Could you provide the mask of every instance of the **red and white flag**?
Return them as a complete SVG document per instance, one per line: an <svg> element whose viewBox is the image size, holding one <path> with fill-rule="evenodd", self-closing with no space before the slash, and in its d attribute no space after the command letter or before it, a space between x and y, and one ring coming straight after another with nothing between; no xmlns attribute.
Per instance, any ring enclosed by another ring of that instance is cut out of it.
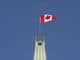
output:
<svg viewBox="0 0 80 60"><path fill-rule="evenodd" d="M51 14L47 14L40 16L40 23L43 24L50 21L54 21L56 17L57 16L49 15Z"/></svg>

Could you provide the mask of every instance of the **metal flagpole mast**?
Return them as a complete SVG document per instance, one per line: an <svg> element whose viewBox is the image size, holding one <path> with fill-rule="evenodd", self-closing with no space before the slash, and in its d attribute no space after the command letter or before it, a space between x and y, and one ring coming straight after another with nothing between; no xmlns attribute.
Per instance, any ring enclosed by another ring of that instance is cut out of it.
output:
<svg viewBox="0 0 80 60"><path fill-rule="evenodd" d="M43 31L44 33L43 29L43 25L40 24L38 19L38 32L36 37L35 38L35 42L34 53L33 60L47 60L46 57L46 53L45 42L44 39L45 41L44 36ZM41 0L38 6L39 8L41 6L41 2L42 2ZM39 15L41 15L40 13ZM41 8L41 10L42 10L42 9ZM39 18L40 20L40 17Z"/></svg>

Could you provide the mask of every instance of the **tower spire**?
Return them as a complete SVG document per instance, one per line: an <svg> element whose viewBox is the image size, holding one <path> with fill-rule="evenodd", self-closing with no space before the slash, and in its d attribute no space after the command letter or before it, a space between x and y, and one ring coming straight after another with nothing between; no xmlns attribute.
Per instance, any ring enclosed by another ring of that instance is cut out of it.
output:
<svg viewBox="0 0 80 60"><path fill-rule="evenodd" d="M39 37L39 40L35 40L35 45L34 56L34 60L46 60L46 54L45 45L45 41L44 41L42 36L40 37L39 35L36 39Z"/></svg>

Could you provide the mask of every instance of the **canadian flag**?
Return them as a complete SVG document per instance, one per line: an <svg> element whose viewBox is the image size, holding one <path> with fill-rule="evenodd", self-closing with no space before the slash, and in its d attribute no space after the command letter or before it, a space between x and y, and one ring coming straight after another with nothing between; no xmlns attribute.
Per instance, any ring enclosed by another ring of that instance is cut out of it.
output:
<svg viewBox="0 0 80 60"><path fill-rule="evenodd" d="M50 21L54 21L56 17L56 16L51 15L47 14L40 16L40 23L43 24Z"/></svg>

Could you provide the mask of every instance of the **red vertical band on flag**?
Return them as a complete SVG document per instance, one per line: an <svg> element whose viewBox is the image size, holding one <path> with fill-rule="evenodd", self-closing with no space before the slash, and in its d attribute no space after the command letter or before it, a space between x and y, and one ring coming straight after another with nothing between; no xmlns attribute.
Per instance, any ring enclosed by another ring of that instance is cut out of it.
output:
<svg viewBox="0 0 80 60"><path fill-rule="evenodd" d="M44 16L43 14L40 18L40 23L43 24L44 24Z"/></svg>
<svg viewBox="0 0 80 60"><path fill-rule="evenodd" d="M52 16L52 17L53 22L56 18L56 16Z"/></svg>

